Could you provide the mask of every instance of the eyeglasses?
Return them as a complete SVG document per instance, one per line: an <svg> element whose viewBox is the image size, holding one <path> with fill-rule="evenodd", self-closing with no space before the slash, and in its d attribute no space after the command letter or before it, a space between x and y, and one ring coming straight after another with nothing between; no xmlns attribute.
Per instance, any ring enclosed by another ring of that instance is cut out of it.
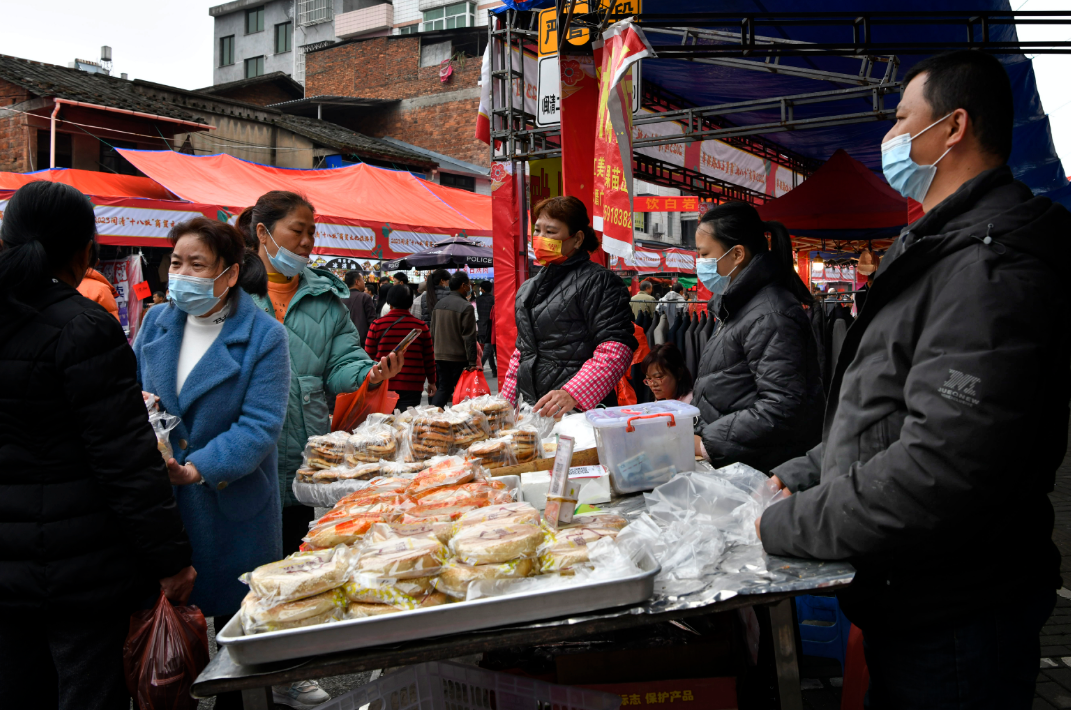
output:
<svg viewBox="0 0 1071 710"><path fill-rule="evenodd" d="M660 385L665 378L668 377L668 372L660 375L654 376L656 375L649 376L643 380L645 384L649 386L656 385Z"/></svg>

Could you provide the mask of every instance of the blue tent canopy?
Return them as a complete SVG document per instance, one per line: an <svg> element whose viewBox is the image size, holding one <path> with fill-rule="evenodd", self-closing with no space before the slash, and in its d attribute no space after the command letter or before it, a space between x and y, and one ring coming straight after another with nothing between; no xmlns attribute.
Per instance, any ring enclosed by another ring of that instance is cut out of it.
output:
<svg viewBox="0 0 1071 710"><path fill-rule="evenodd" d="M643 78L700 106L714 105L845 88L851 85L691 62L656 58L644 61ZM1031 60L1021 55L998 55L1009 73L1015 102L1014 146L1009 162L1015 175L1039 194L1059 189L1068 184L1061 162L1055 151L1048 120L1039 97ZM891 123L872 122L823 128L813 128L769 134L764 137L806 157L826 161L839 147L880 174L880 144ZM792 0L725 0L713 6L708 0L648 0L646 11L660 13L799 13L800 4ZM910 32L910 42L963 42L965 27L920 25L872 26L872 40L879 43L903 40L903 33ZM760 27L756 34L810 42L836 42L850 37L850 27L777 25ZM858 73L859 60L832 56L782 57L781 64L852 74ZM870 98L858 98L832 103L795 107L796 118L871 110ZM890 10L888 4L877 0L825 0L819 9L824 12L861 12ZM1010 11L1008 0L974 0L942 4L939 10ZM779 110L769 110L726 115L727 119L738 124L754 124L779 121ZM894 8L902 13L935 11L933 0L904 0ZM989 33L995 41L1015 41L1017 37L1014 25L995 25ZM916 55L897 55L901 63L897 79L923 57ZM552 6L553 2L516 3L529 7ZM895 108L898 96L886 96L886 108ZM656 49L663 37L652 32L649 37ZM874 72L884 71L884 65L878 64Z"/></svg>

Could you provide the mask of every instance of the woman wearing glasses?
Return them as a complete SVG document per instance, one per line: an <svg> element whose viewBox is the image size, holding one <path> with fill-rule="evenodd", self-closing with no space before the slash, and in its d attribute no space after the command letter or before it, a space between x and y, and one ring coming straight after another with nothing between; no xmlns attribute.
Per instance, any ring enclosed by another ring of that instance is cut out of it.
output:
<svg viewBox="0 0 1071 710"><path fill-rule="evenodd" d="M693 377L685 365L684 357L674 343L665 343L651 351L640 364L645 377L644 382L650 389L656 401L675 399L687 404L692 403Z"/></svg>

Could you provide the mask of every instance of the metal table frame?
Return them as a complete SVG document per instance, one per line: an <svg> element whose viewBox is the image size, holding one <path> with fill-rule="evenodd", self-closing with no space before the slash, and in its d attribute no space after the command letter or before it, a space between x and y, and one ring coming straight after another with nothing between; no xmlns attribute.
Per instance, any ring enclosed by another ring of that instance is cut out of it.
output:
<svg viewBox="0 0 1071 710"><path fill-rule="evenodd" d="M194 684L191 691L195 697L204 698L230 691L242 691L245 710L272 710L271 686L302 680L349 674L451 658L518 646L562 642L590 635L758 605L770 605L771 627L780 702L782 710L803 710L791 609L792 598L818 589L802 590L738 596L701 607L654 614L621 614L560 625L544 626L537 624L486 630L448 637L443 637L370 648L255 667L242 667L233 663L226 648L222 648ZM847 584L820 587L822 592L832 592Z"/></svg>

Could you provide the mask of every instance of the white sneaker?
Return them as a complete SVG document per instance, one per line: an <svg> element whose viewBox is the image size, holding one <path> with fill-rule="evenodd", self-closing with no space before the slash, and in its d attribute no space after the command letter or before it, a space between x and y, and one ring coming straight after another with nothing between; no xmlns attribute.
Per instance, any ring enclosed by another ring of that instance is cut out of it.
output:
<svg viewBox="0 0 1071 710"><path fill-rule="evenodd" d="M307 680L295 682L289 686L273 686L272 690L273 700L276 704L285 705L298 710L311 710L317 706L331 699L330 695L319 687L317 681Z"/></svg>

